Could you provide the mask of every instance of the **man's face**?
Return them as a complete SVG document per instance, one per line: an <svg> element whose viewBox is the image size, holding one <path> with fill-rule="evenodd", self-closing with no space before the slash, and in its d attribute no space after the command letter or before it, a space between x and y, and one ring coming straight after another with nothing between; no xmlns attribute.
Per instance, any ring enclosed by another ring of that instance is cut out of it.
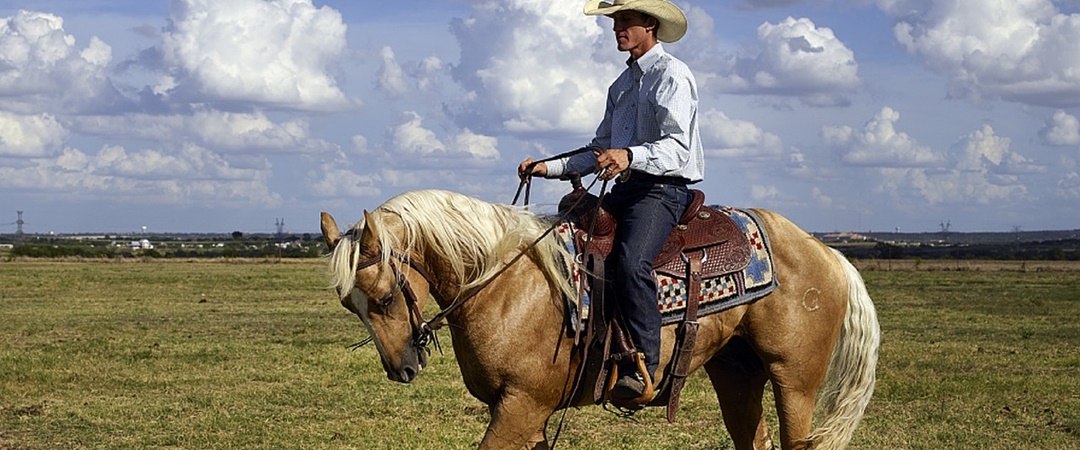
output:
<svg viewBox="0 0 1080 450"><path fill-rule="evenodd" d="M619 11L610 15L614 21L613 29L615 33L619 51L631 51L642 46L643 43L651 43L651 39L650 34L647 29L655 26L655 20L648 18L640 13L635 11Z"/></svg>

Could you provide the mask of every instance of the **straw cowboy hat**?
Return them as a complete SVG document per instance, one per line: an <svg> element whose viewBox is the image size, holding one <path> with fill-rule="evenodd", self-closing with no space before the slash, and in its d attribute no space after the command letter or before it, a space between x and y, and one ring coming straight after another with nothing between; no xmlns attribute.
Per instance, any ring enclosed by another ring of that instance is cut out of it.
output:
<svg viewBox="0 0 1080 450"><path fill-rule="evenodd" d="M599 0L591 0L584 6L584 15L609 15L619 11L630 10L642 12L657 19L660 24L658 28L657 37L659 41L671 43L677 41L683 37L687 30L687 20L683 12L675 5L669 1L663 0L615 0L611 2Z"/></svg>

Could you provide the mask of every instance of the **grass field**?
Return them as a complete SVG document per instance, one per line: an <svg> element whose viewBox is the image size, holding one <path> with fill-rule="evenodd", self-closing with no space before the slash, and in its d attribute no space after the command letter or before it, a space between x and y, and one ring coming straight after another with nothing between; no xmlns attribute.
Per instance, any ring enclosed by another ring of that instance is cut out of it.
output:
<svg viewBox="0 0 1080 450"><path fill-rule="evenodd" d="M487 410L464 390L449 344L411 386L387 381L372 346L351 352L345 346L366 337L358 321L345 311L325 286L322 266L315 260L298 261L126 262L0 261L0 449L131 449L160 448L369 449L472 448L478 443L487 422ZM1080 447L1080 267L1041 271L1030 265L917 267L859 262L878 309L884 335L876 394L850 448L861 449L1060 449ZM678 422L668 425L660 409L645 410L634 421L618 418L596 407L569 411L558 448L591 449L730 449L716 401L702 374L695 374L684 393Z"/></svg>

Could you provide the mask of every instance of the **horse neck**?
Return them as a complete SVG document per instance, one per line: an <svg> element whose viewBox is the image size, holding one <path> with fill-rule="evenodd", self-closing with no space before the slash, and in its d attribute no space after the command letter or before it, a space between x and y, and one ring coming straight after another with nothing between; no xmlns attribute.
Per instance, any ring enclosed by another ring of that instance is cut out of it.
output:
<svg viewBox="0 0 1080 450"><path fill-rule="evenodd" d="M461 294L460 290L461 282L453 273L448 262L441 260L429 252L418 252L412 258L412 265L422 270L429 285L429 289L440 308L447 308Z"/></svg>

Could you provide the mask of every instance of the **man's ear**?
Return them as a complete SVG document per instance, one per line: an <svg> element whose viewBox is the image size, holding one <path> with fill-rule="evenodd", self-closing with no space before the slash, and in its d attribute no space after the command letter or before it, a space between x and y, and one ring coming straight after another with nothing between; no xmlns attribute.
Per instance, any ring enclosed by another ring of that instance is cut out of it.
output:
<svg viewBox="0 0 1080 450"><path fill-rule="evenodd" d="M659 24L659 20L654 17L648 15L644 15L645 21L645 26L646 30L651 32L655 36L657 35Z"/></svg>

